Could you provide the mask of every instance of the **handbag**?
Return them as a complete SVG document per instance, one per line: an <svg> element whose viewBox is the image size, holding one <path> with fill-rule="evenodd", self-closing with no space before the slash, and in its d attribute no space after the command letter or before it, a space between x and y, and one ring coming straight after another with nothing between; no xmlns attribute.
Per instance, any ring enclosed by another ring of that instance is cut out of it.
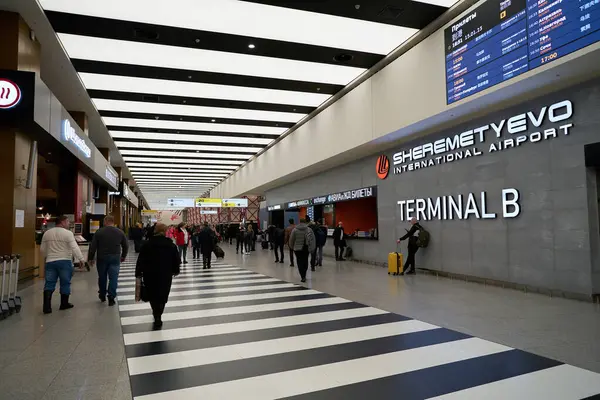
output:
<svg viewBox="0 0 600 400"><path fill-rule="evenodd" d="M135 296L135 300L138 301L148 302L148 295L146 286L144 285L143 278L137 278L136 281Z"/></svg>

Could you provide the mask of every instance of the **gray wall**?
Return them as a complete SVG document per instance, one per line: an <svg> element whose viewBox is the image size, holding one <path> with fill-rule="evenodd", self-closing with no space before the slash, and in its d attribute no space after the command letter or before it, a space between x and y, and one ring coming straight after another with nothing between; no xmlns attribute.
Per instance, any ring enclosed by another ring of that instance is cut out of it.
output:
<svg viewBox="0 0 600 400"><path fill-rule="evenodd" d="M404 232L407 222L400 221L398 200L473 193L488 192L488 208L497 213L501 209L500 194L502 189L514 187L520 191L521 215L515 219L427 221L423 223L432 235L430 247L419 252L416 263L419 267L588 295L600 292L600 283L597 180L596 171L585 167L584 144L600 142L600 80L586 84L492 114L446 131L407 143L386 153L391 158L394 152L409 149L417 144L456 134L527 111L534 111L562 100L572 100L574 107L573 127L570 135L534 144L526 143L520 147L397 175L392 174L382 182L375 174L376 155L267 192L267 204L276 204L339 191L374 185L378 186L379 241L355 241L351 243L356 259L381 263L385 263L389 252L395 250L395 239ZM477 146L487 150L490 140Z"/></svg>

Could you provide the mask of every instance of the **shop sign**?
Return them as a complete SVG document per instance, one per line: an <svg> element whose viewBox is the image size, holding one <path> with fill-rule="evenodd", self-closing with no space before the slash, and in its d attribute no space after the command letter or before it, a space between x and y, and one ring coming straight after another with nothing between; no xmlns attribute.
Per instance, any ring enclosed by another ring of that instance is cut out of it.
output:
<svg viewBox="0 0 600 400"><path fill-rule="evenodd" d="M274 205L270 206L267 207L267 211L276 211L281 210L283 209L283 205L279 204L278 205Z"/></svg>
<svg viewBox="0 0 600 400"><path fill-rule="evenodd" d="M0 78L0 109L10 109L18 105L21 100L22 96L21 90L17 84L10 80L4 78Z"/></svg>
<svg viewBox="0 0 600 400"><path fill-rule="evenodd" d="M70 142L85 155L86 159L91 157L91 150L90 148L81 137L78 136L75 130L72 126L70 121L67 119L63 121L62 130L62 134L65 141Z"/></svg>
<svg viewBox="0 0 600 400"><path fill-rule="evenodd" d="M571 100L564 100L535 110L522 112L509 118L496 121L471 129L455 135L419 145L409 149L398 152L393 155L393 174L397 175L408 172L453 162L468 158L511 149L531 143L533 144L570 135L574 125L570 120L575 112ZM377 173L380 173L378 161ZM546 129L540 128L546 124Z"/></svg>
<svg viewBox="0 0 600 400"><path fill-rule="evenodd" d="M288 203L287 202L286 209L293 209L301 207L306 207L312 205L312 199L307 199L305 200L301 200Z"/></svg>
<svg viewBox="0 0 600 400"><path fill-rule="evenodd" d="M477 194L471 192L467 195L460 194L455 196L450 195L432 198L419 198L407 200L403 200L396 202L400 207L400 220L409 220L414 217L421 221L438 220L466 220L471 218L476 219L494 219L498 218L498 213L489 211L487 205L487 200L488 196L487 192L483 191ZM502 189L500 196L502 205L501 216L506 219L515 218L519 216L521 211L520 201L520 194L518 190L514 188Z"/></svg>
<svg viewBox="0 0 600 400"><path fill-rule="evenodd" d="M342 192L338 193L334 193L327 196L327 203L334 203L339 202L359 199L372 197L376 195L376 186L371 186L373 187L369 187Z"/></svg>
<svg viewBox="0 0 600 400"><path fill-rule="evenodd" d="M105 177L109 183L110 182L115 187L117 186L118 182L118 175L111 168L107 166L105 169Z"/></svg>

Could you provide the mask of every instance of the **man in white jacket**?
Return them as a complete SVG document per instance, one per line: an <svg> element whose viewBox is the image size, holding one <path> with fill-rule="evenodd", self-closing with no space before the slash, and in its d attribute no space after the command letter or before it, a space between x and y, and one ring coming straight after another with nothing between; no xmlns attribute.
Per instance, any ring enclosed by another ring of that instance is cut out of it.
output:
<svg viewBox="0 0 600 400"><path fill-rule="evenodd" d="M42 238L41 247L42 256L45 263L45 281L43 307L43 312L46 314L52 313L51 302L52 295L56 287L57 282L60 278L60 287L61 301L60 310L73 309L73 305L69 303L69 298L71 291L71 279L74 271L73 260L74 256L81 265L85 260L74 237L74 235L69 229L70 223L67 216L60 216L56 218L56 227L46 231Z"/></svg>

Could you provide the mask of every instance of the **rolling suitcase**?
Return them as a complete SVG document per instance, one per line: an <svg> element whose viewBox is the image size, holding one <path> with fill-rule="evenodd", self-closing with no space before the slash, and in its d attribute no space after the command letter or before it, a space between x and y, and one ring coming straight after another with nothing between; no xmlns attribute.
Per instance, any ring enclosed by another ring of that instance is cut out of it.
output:
<svg viewBox="0 0 600 400"><path fill-rule="evenodd" d="M214 249L214 253L216 257L217 258L224 258L225 254L221 247L217 245L216 245Z"/></svg>
<svg viewBox="0 0 600 400"><path fill-rule="evenodd" d="M402 253L397 252L393 252L388 254L388 275L390 274L395 276L398 275L403 272L403 257Z"/></svg>

